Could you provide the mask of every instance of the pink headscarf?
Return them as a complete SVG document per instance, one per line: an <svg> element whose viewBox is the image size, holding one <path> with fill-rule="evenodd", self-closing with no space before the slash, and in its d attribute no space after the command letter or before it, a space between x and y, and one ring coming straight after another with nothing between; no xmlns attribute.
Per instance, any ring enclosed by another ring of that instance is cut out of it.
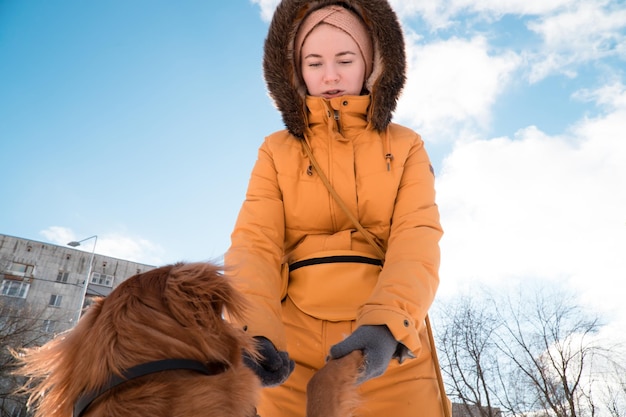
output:
<svg viewBox="0 0 626 417"><path fill-rule="evenodd" d="M317 25L324 23L331 25L342 30L352 37L358 46L365 63L365 78L367 79L372 72L373 62L373 48L370 34L361 19L354 13L343 7L335 5L331 5L314 11L307 15L301 24L297 33L294 44L295 62L299 69L301 57L300 56L302 46L306 38Z"/></svg>

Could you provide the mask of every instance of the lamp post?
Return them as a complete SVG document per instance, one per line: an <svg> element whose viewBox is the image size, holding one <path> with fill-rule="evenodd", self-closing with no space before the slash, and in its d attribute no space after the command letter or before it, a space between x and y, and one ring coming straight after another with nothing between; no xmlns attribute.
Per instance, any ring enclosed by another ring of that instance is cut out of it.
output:
<svg viewBox="0 0 626 417"><path fill-rule="evenodd" d="M82 292L80 303L78 309L75 325L80 318L85 300L90 278L93 262L95 254L95 250L97 242L97 235L94 235L79 241L72 241L66 244L72 247L80 246L82 242L91 239L95 239L94 242L92 251L86 276Z"/></svg>

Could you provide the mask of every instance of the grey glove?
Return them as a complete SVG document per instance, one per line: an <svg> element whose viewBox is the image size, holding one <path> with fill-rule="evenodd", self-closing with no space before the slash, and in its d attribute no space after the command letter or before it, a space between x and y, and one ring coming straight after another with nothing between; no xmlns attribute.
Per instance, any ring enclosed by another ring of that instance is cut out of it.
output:
<svg viewBox="0 0 626 417"><path fill-rule="evenodd" d="M244 353L243 358L245 365L252 369L261 380L262 385L266 387L279 385L286 381L286 380L293 371L295 366L295 362L289 358L288 352L282 351L278 351L270 340L262 336L253 337L257 343L257 350L261 357L258 362L254 357Z"/></svg>
<svg viewBox="0 0 626 417"><path fill-rule="evenodd" d="M331 347L330 352L330 359L337 359L342 357L355 350L362 350L364 355L364 371L356 382L361 383L369 379L382 375L387 368L392 358L396 353L399 345L386 325L365 325L357 328L351 335L341 342Z"/></svg>

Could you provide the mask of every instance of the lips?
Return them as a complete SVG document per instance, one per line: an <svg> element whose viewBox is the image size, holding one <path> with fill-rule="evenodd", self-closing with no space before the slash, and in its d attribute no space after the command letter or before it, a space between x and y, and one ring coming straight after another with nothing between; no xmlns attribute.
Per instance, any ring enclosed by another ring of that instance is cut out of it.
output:
<svg viewBox="0 0 626 417"><path fill-rule="evenodd" d="M322 94L325 98L329 99L335 97L343 95L343 91L341 90L330 90L328 91L327 91Z"/></svg>

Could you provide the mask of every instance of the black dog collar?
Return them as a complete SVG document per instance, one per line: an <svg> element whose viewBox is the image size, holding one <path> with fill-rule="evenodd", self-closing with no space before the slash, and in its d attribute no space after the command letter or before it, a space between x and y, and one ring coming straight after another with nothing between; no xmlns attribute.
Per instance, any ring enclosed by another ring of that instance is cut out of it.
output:
<svg viewBox="0 0 626 417"><path fill-rule="evenodd" d="M110 377L106 384L101 388L82 395L77 401L74 407L73 417L80 417L91 404L96 399L107 391L130 380L153 373L170 370L192 370L207 375L216 375L228 370L228 365L220 362L215 362L203 363L197 360L183 359L165 359L146 363L135 366L123 372L123 378L115 375Z"/></svg>

